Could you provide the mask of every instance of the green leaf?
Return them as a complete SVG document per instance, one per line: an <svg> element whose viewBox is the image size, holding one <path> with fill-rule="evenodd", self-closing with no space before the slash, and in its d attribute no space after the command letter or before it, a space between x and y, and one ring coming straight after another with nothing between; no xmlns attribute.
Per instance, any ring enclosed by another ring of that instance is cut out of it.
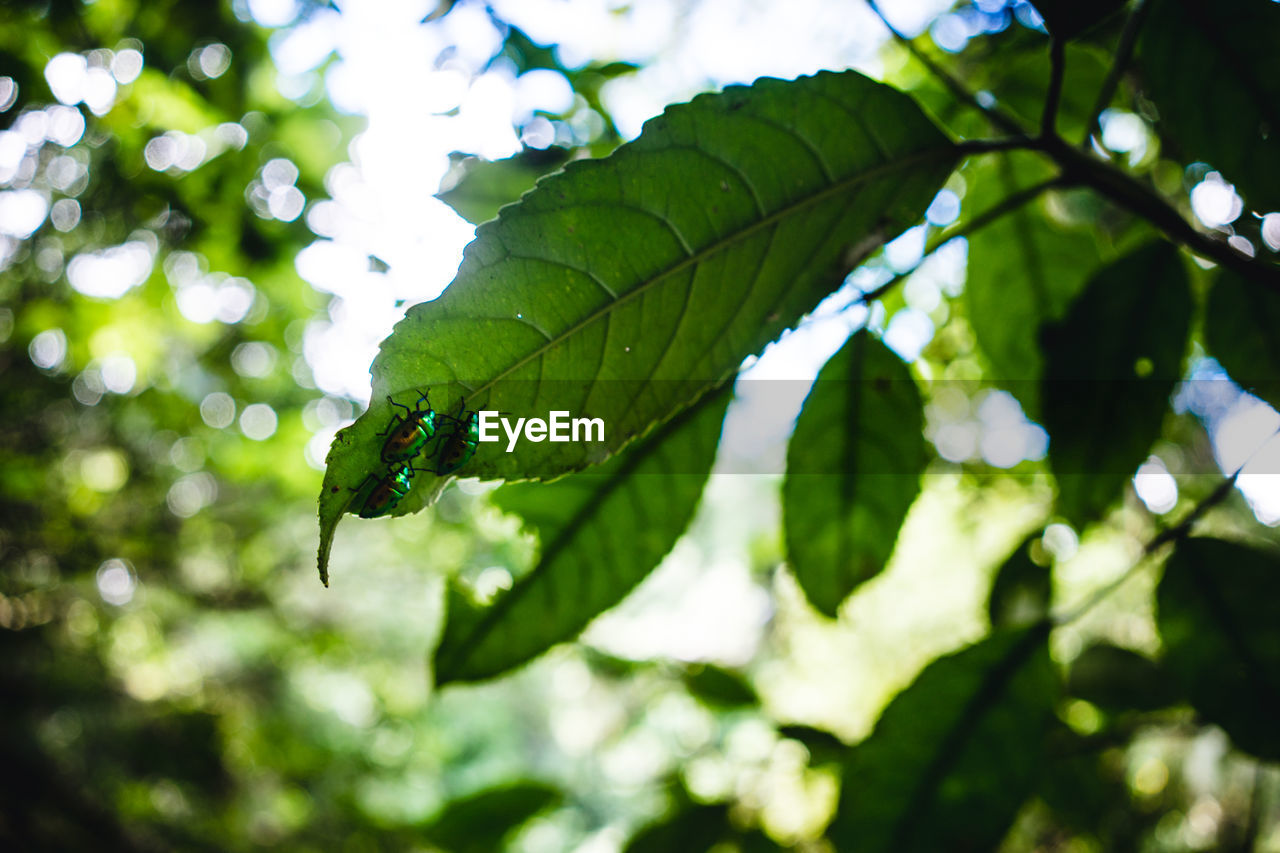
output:
<svg viewBox="0 0 1280 853"><path fill-rule="evenodd" d="M859 331L826 363L805 401L788 448L786 478L783 485L783 521L788 556L800 584L817 610L834 617L841 602L859 585L879 573L892 554L898 530L919 490L919 477L926 463L920 395L906 366L889 348L865 331Z"/></svg>
<svg viewBox="0 0 1280 853"><path fill-rule="evenodd" d="M1246 280L1235 272L1222 269L1210 293L1206 312L1204 333L1207 348L1236 383L1275 407L1280 408L1280 340L1275 333L1280 327L1280 295Z"/></svg>
<svg viewBox="0 0 1280 853"><path fill-rule="evenodd" d="M436 408L453 412L463 396L468 406L539 418L556 409L606 422L604 443L521 442L513 453L496 444L483 444L461 475L513 479L549 479L599 462L722 381L829 293L864 256L919 218L954 165L957 152L908 97L851 70L786 81L764 79L672 107L648 123L640 137L603 159L575 161L479 229L454 281L439 299L412 307L374 360L372 407L334 440L319 502L324 539L351 502L351 493L370 473L383 471L380 436L395 411L384 398L428 390ZM432 490L433 475L421 475L414 490ZM426 501L402 503L401 513Z"/></svg>
<svg viewBox="0 0 1280 853"><path fill-rule="evenodd" d="M824 730L802 725L787 725L779 727L778 732L783 737L801 742L808 751L811 765L834 763L843 759L849 751L849 747L835 735Z"/></svg>
<svg viewBox="0 0 1280 853"><path fill-rule="evenodd" d="M1063 824L1079 832L1097 834L1104 850L1137 849L1137 842L1124 843L1120 840L1136 834L1131 815L1126 810L1131 794L1123 778L1123 768L1116 770L1113 763L1099 760L1106 746L1118 745L1110 738L1101 743L1080 736L1062 724L1056 724L1047 737L1049 755L1035 792Z"/></svg>
<svg viewBox="0 0 1280 853"><path fill-rule="evenodd" d="M1006 560L997 571L988 602L988 614L992 627L1026 626L1047 616L1052 590L1052 581L1049 569L1034 562L1030 555L1030 546L1039 538L1039 534L1035 534L1024 541Z"/></svg>
<svg viewBox="0 0 1280 853"><path fill-rule="evenodd" d="M1177 701L1177 694L1169 678L1160 665L1134 651L1105 643L1097 643L1082 652L1071 665L1066 686L1067 692L1109 711L1151 711L1166 707Z"/></svg>
<svg viewBox="0 0 1280 853"><path fill-rule="evenodd" d="M1042 762L1045 735L1052 720L1057 684L1047 647L1048 625L1043 623L1028 629L999 632L964 650L936 661L887 706L870 737L854 748L845 766L838 812L828 832L837 850L888 851L988 850L996 847L1034 784Z"/></svg>
<svg viewBox="0 0 1280 853"><path fill-rule="evenodd" d="M1036 127L1040 122L1051 77L1050 56L1042 37L1031 42L1017 43L1004 50L993 44L997 51L975 70L984 88L994 93L1002 108L1023 120L1027 126ZM1107 54L1089 45L1071 44L1065 48L1064 77L1056 124L1058 132L1066 138L1077 138L1083 134L1090 118L1096 97L1106 78L1110 60Z"/></svg>
<svg viewBox="0 0 1280 853"><path fill-rule="evenodd" d="M726 804L692 805L664 821L642 829L624 849L625 853L670 853L677 850L683 853L705 853L732 832Z"/></svg>
<svg viewBox="0 0 1280 853"><path fill-rule="evenodd" d="M1059 39L1072 39L1111 16L1125 5L1126 0L1033 0L1032 4L1044 20L1046 30L1053 36Z"/></svg>
<svg viewBox="0 0 1280 853"><path fill-rule="evenodd" d="M1280 559L1275 554L1219 540L1196 538L1181 542L1168 563L1157 591L1158 625L1166 650L1164 663L1204 719L1223 727L1238 748L1271 762L1280 758L1280 619L1276 619L1276 602L1280 600Z"/></svg>
<svg viewBox="0 0 1280 853"><path fill-rule="evenodd" d="M684 673L684 683L691 694L710 707L725 709L758 705L760 700L750 683L743 674L712 664L691 664Z"/></svg>
<svg viewBox="0 0 1280 853"><path fill-rule="evenodd" d="M501 848L501 843L506 835L534 815L551 807L562 799L561 791L537 782L518 782L487 790L449 802L438 819L423 830L423 835L433 843L453 853L490 853Z"/></svg>
<svg viewBox="0 0 1280 853"><path fill-rule="evenodd" d="M1036 418L1040 409L1038 384L1045 365L1037 333L1043 323L1061 318L1098 264L1099 253L1095 238L1088 232L1068 227L1049 218L1043 201L1036 201L998 219L969 238L966 295L968 317L978 343L991 367L990 376L1018 398L1029 417ZM975 201L965 200L972 211L986 210L1002 197L1017 192L1051 176L1053 171L1031 155L1016 152L974 171Z"/></svg>
<svg viewBox="0 0 1280 853"><path fill-rule="evenodd" d="M1154 0L1143 30L1138 56L1147 93L1160 113L1159 131L1176 143L1183 162L1207 161L1240 189L1249 210L1280 210L1280 51L1275 50L1280 27L1280 4L1263 0L1232 0L1210 3L1205 0Z"/></svg>
<svg viewBox="0 0 1280 853"><path fill-rule="evenodd" d="M1091 281L1063 321L1043 329L1047 366L1040 392L1044 401L1044 424L1050 436L1049 461L1059 486L1058 511L1079 527L1100 516L1122 490L1159 435L1173 389L1180 376L1192 308L1190 284L1179 253L1171 244L1161 242L1144 247L1103 268Z"/></svg>
<svg viewBox="0 0 1280 853"><path fill-rule="evenodd" d="M531 189L539 178L560 168L568 159L570 151L559 146L545 149L526 148L519 154L499 161L486 161L476 157L467 157L456 163L444 182L448 187L436 195L470 223L477 224L495 218L500 208L516 201L526 192Z"/></svg>
<svg viewBox="0 0 1280 853"><path fill-rule="evenodd" d="M502 509L519 514L538 534L543 546L537 565L486 608L465 607L460 599L451 603L443 636L435 658L436 683L487 678L520 664L580 632L596 615L617 603L656 566L683 533L693 516L714 459L731 388L726 386L703 399L606 464L550 484L519 484L504 486L493 498Z"/></svg>

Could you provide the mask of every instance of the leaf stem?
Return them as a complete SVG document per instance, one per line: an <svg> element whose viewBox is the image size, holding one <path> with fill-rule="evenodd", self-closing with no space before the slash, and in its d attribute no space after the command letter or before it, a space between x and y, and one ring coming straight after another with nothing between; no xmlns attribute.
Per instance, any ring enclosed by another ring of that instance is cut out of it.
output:
<svg viewBox="0 0 1280 853"><path fill-rule="evenodd" d="M1091 110L1083 137L1080 142L1080 147L1087 149L1091 139L1098 129L1100 116L1112 99L1120 80L1127 68L1139 33L1146 18L1149 7L1147 0L1139 0L1127 19L1118 44L1115 57Z"/></svg>
<svg viewBox="0 0 1280 853"><path fill-rule="evenodd" d="M1011 195L959 226L942 232L926 249L920 260L908 270L897 274L886 282L861 295L853 304L858 305L868 303L882 297L916 272L928 258L953 240L968 236L1007 214L1025 205L1061 182L1060 177L1054 177L1031 186Z"/></svg>
<svg viewBox="0 0 1280 853"><path fill-rule="evenodd" d="M1061 99L1065 69L1065 43L1062 39L1053 37L1050 44L1050 52L1051 74L1040 125L1040 139L1049 139L1056 136L1056 121Z"/></svg>
<svg viewBox="0 0 1280 853"><path fill-rule="evenodd" d="M1054 625L1059 626L1075 621L1113 593L1148 563L1148 558L1165 545L1173 543L1186 537L1197 522L1211 509L1219 504L1229 496L1244 466L1244 465L1222 480L1210 494L1197 503L1187 515L1177 524L1161 531L1144 545L1141 556L1117 578L1097 591L1075 610L1053 617Z"/></svg>
<svg viewBox="0 0 1280 853"><path fill-rule="evenodd" d="M1118 205L1147 220L1162 231L1168 238L1259 285L1280 294L1280 266L1259 261L1239 252L1223 240L1195 228L1167 201L1150 188L1110 163L1072 146L1055 134L1032 137L1020 134L1001 138L966 140L956 143L956 149L963 155L1019 150L1041 151L1063 169L1061 184L1089 187Z"/></svg>
<svg viewBox="0 0 1280 853"><path fill-rule="evenodd" d="M985 105L958 80L927 55L913 40L907 37L893 26L885 16L875 0L866 0L868 6L890 33L894 40L918 61L956 97L962 102L982 113L994 127L1011 134L1020 134L1025 130L1016 119L993 106Z"/></svg>
<svg viewBox="0 0 1280 853"><path fill-rule="evenodd" d="M1144 218L1160 229L1172 240L1260 285L1280 294L1280 267L1257 261L1237 251L1227 243L1198 230L1164 199L1148 187L1112 165L1075 148L1056 137L1034 140L1034 147L1043 151L1062 167L1066 181L1090 187L1119 205Z"/></svg>

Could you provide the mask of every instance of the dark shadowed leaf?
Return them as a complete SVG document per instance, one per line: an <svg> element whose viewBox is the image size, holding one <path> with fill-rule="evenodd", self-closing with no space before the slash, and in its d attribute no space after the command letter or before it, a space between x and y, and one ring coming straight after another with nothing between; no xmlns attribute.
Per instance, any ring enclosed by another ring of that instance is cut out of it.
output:
<svg viewBox="0 0 1280 853"><path fill-rule="evenodd" d="M1047 364L1041 388L1045 426L1050 436L1049 461L1059 486L1058 511L1079 527L1096 518L1117 498L1159 435L1172 390L1180 375L1192 307L1189 281L1178 251L1168 243L1157 243L1138 250L1105 267L1094 276L1062 322L1045 327L1043 335Z"/></svg>
<svg viewBox="0 0 1280 853"><path fill-rule="evenodd" d="M1148 711L1163 708L1178 701L1178 695L1168 675L1159 664L1136 652L1106 643L1098 643L1085 650L1072 662L1065 687L1070 695L1086 700L1108 711L1124 711L1131 710Z"/></svg>
<svg viewBox="0 0 1280 853"><path fill-rule="evenodd" d="M624 849L625 853L671 853L676 850L685 853L704 853L729 835L732 829L728 819L728 806L718 805L691 805L664 821L641 830Z"/></svg>
<svg viewBox="0 0 1280 853"><path fill-rule="evenodd" d="M1182 542L1168 562L1157 592L1158 624L1166 650L1164 663L1204 719L1223 727L1238 748L1268 760L1280 759L1280 619L1276 619L1276 604L1280 599L1280 561L1275 554L1224 541L1198 538Z"/></svg>
<svg viewBox="0 0 1280 853"><path fill-rule="evenodd" d="M1050 218L1042 202L1037 200L1005 216L977 232L969 240L966 293L968 316L979 346L991 366L990 377L1017 396L1030 418L1039 414L1039 381L1045 365L1037 333L1043 323L1061 318L1099 262L1099 251L1092 233L1067 227ZM1013 154L985 164L974 172L975 193L982 197L971 208L980 212L1005 195L1021 190L1052 175L1052 171L1029 154Z"/></svg>
<svg viewBox="0 0 1280 853"><path fill-rule="evenodd" d="M1207 161L1242 191L1247 208L1266 211L1280 209L1280 51L1275 50L1280 27L1280 4L1266 0L1153 0L1138 52L1144 83L1161 116L1157 128L1174 142L1184 162Z"/></svg>
<svg viewBox="0 0 1280 853"><path fill-rule="evenodd" d="M445 202L467 221L476 224L495 218L500 208L516 201L526 192L531 189L539 178L560 168L567 161L570 151L559 146L545 149L526 149L519 154L502 160L488 161L475 157L466 157L457 162L443 181L448 187L437 194L437 198Z"/></svg>
<svg viewBox="0 0 1280 853"><path fill-rule="evenodd" d="M439 818L423 829L423 836L451 853L490 853L501 848L501 842L506 835L534 815L553 806L563 798L561 792L554 788L535 782L509 784L448 802Z"/></svg>
<svg viewBox="0 0 1280 853"><path fill-rule="evenodd" d="M779 727L779 735L797 741L804 745L809 753L811 766L842 761L849 751L849 747L835 735L824 730L802 725L788 725Z"/></svg>
<svg viewBox="0 0 1280 853"><path fill-rule="evenodd" d="M1047 647L1048 626L1041 624L1025 630L1000 632L964 650L936 661L888 705L869 738L854 748L845 766L838 812L828 832L837 850L888 851L991 850L999 843L1032 788L1042 764L1045 733L1052 719L1057 686Z"/></svg>
<svg viewBox="0 0 1280 853"><path fill-rule="evenodd" d="M515 484L502 487L493 498L501 508L520 515L541 539L541 554L535 567L486 608L466 607L460 597L452 602L435 662L436 682L484 679L509 669L576 635L598 614L617 603L654 568L682 534L692 518L714 459L731 388L726 386L706 396L630 448L597 468L548 484Z"/></svg>
<svg viewBox="0 0 1280 853"><path fill-rule="evenodd" d="M757 704L759 699L751 685L744 675L713 664L693 664L685 672L684 681L689 692L705 704L717 708L747 707Z"/></svg>
<svg viewBox="0 0 1280 853"><path fill-rule="evenodd" d="M1219 274L1210 293L1205 320L1205 340L1210 353L1221 365L1236 383L1276 407L1280 407L1280 323L1280 295L1246 280L1234 272L1223 269Z"/></svg>
<svg viewBox="0 0 1280 853"><path fill-rule="evenodd" d="M454 411L464 396L468 406L545 419L551 410L604 419L607 431L603 443L524 441L513 452L485 443L460 475L513 479L549 479L599 462L724 379L834 289L863 257L919 218L956 162L955 148L906 96L851 70L786 81L764 79L672 107L648 123L639 138L600 160L576 160L477 231L454 281L439 299L412 307L374 361L371 409L334 439L320 500L321 563L337 522L367 475L386 470L380 459L383 432L394 414L386 396L407 397L427 389L437 410ZM400 513L420 508L435 491L436 475L421 474Z"/></svg>
<svg viewBox="0 0 1280 853"><path fill-rule="evenodd" d="M1120 839L1133 832L1132 822L1124 811L1131 795L1122 775L1109 774L1100 759L1105 745L1123 744L1124 738L1097 742L1077 734L1062 724L1056 724L1047 737L1048 754L1043 772L1038 781L1035 792L1063 824L1078 831L1096 833L1104 840L1103 850L1133 849L1132 844L1120 843Z"/></svg>
<svg viewBox="0 0 1280 853"><path fill-rule="evenodd" d="M783 487L784 529L788 556L798 580L812 604L828 616L834 616L841 602L859 585L880 572L891 555L899 529L919 489L919 477L926 463L919 392L905 364L885 345L865 331L858 332L826 363L805 401L788 448L787 474Z"/></svg>
<svg viewBox="0 0 1280 853"><path fill-rule="evenodd" d="M1052 589L1052 581L1049 569L1034 562L1030 555L1030 545L1040 537L1036 533L1023 542L1006 560L997 571L988 601L988 614L992 627L1005 627L1024 626L1040 620L1047 615Z"/></svg>
<svg viewBox="0 0 1280 853"><path fill-rule="evenodd" d="M1051 75L1049 51L1041 38L1021 46L1021 51L1008 48L993 56L981 72L984 76L984 87L994 93L1004 109L1017 116L1030 128L1040 123ZM1074 139L1082 135L1089 120L1097 94L1103 85L1111 59L1102 51L1089 45L1072 44L1067 46L1064 78L1056 124L1058 132L1065 137Z"/></svg>
<svg viewBox="0 0 1280 853"><path fill-rule="evenodd" d="M1071 39L1081 34L1115 13L1125 5L1126 0L1034 0L1033 5L1043 18L1045 27L1052 36L1061 39Z"/></svg>

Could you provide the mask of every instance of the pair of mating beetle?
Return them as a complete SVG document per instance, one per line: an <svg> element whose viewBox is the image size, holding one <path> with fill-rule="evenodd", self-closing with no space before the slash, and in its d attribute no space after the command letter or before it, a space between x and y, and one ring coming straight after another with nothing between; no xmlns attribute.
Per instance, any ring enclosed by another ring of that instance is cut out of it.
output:
<svg viewBox="0 0 1280 853"><path fill-rule="evenodd" d="M386 437L381 453L382 461L390 466L387 474L380 479L371 473L355 491L359 493L368 490L358 513L361 518L379 517L391 511L410 492L412 476L420 470L428 470L440 475L454 473L475 455L479 438L478 415L476 411L467 412L464 399L456 416L435 412L428 403L427 392L421 392L413 409L388 397L389 404L404 409L404 415L396 413L386 429L377 435ZM428 464L420 469L413 466L411 461L435 442L427 456Z"/></svg>

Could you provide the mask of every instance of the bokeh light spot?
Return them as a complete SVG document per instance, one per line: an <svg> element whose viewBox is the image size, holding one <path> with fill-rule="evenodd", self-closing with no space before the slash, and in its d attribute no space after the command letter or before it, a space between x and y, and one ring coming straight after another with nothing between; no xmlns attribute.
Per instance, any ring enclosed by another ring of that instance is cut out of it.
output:
<svg viewBox="0 0 1280 853"><path fill-rule="evenodd" d="M111 71L117 82L121 85L126 85L134 81L140 75L144 65L144 60L141 52L132 48L126 48L115 53L111 63Z"/></svg>
<svg viewBox="0 0 1280 853"><path fill-rule="evenodd" d="M1237 219L1243 211L1243 201L1235 192L1234 186L1226 182L1218 172L1209 172L1202 181L1191 190L1190 199L1193 211L1203 224L1209 227L1218 227L1226 225Z"/></svg>
<svg viewBox="0 0 1280 853"><path fill-rule="evenodd" d="M217 499L217 482L209 472L200 471L181 477L170 488L166 497L167 506L172 514L181 518L190 518Z"/></svg>
<svg viewBox="0 0 1280 853"><path fill-rule="evenodd" d="M1178 498L1178 488L1175 480L1159 457L1152 456L1140 466L1133 479L1134 489L1139 498L1153 514L1162 514L1168 512L1176 505Z"/></svg>
<svg viewBox="0 0 1280 853"><path fill-rule="evenodd" d="M0 234L21 239L27 239L42 225L49 210L49 203L45 195L35 189L0 190Z"/></svg>
<svg viewBox="0 0 1280 853"><path fill-rule="evenodd" d="M208 426L217 429L227 428L234 421L236 408L235 401L231 396L223 392L212 392L201 401L199 409L202 418Z"/></svg>
<svg viewBox="0 0 1280 853"><path fill-rule="evenodd" d="M33 337L28 350L31 360L37 367L47 370L55 370L61 366L67 355L67 340L64 332L58 328L53 328L41 332Z"/></svg>
<svg viewBox="0 0 1280 853"><path fill-rule="evenodd" d="M100 596L104 602L116 606L122 606L129 603L135 595L136 581L132 567L124 559L112 558L103 562L98 569L96 575L96 585Z"/></svg>
<svg viewBox="0 0 1280 853"><path fill-rule="evenodd" d="M270 405L263 403L255 403L246 407L240 417L240 428L244 435L251 440L262 441L270 437L275 433L277 426L277 416L274 410Z"/></svg>

